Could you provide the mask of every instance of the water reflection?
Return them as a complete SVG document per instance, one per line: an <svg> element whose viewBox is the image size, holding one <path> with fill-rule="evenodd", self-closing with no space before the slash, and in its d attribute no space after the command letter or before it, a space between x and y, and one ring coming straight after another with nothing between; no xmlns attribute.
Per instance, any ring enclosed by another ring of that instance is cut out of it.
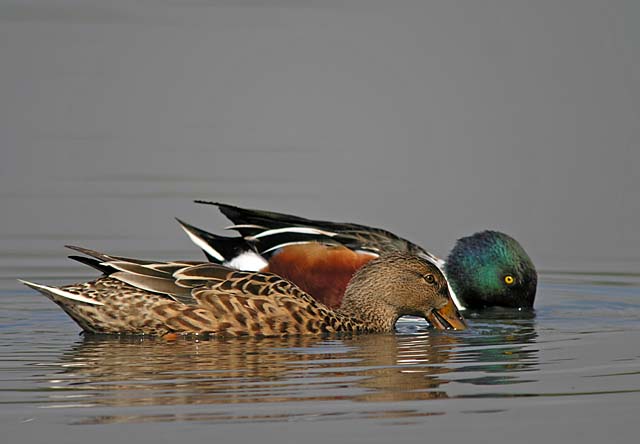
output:
<svg viewBox="0 0 640 444"><path fill-rule="evenodd" d="M179 413L180 420L251 421L272 421L289 420L301 414L318 419L347 415L363 417L408 417L441 414L426 402L418 409L401 409L395 401L424 401L460 396L450 393L449 383L463 383L472 393L474 385L505 385L521 382L521 373L538 367L538 348L530 346L536 339L534 319L488 318L474 320L471 331L451 333L428 331L409 334L369 335L337 339L306 337L278 338L235 338L198 341L184 338L171 342L160 339L87 336L62 355L56 372L46 375L47 406L64 407L90 406L99 411L101 407L118 408L119 413L112 415L93 415L81 420L83 424L177 420L176 414L157 413L159 405L182 409L203 406L196 411ZM265 404L272 405L275 411L264 414ZM136 408L129 414L122 414L123 407ZM385 410L371 409L371 405L379 405ZM233 404L236 413L227 412ZM353 407L362 402L362 408Z"/></svg>
<svg viewBox="0 0 640 444"><path fill-rule="evenodd" d="M530 344L535 344L538 335L535 322L535 311L521 311L509 309L496 308L478 313L470 313L469 317L474 320L474 334L465 338L465 347L458 352L456 361L466 364L458 368L458 372L482 372L482 375L464 378L457 381L480 385L498 385L531 382L531 378L524 378L521 372L530 372L538 369L539 348Z"/></svg>
<svg viewBox="0 0 640 444"><path fill-rule="evenodd" d="M448 396L444 386L448 381L446 375L454 370L448 365L452 360L456 352L456 348L462 343L460 338L453 334L431 331L422 334L376 337L372 335L353 338L352 343L358 347L352 354L361 361L363 379L358 382L358 387L367 389L366 393L352 397L356 401L365 401L384 402L444 398Z"/></svg>
<svg viewBox="0 0 640 444"><path fill-rule="evenodd" d="M65 389L90 391L91 403L99 405L147 405L237 403L357 399L373 400L371 396L381 395L380 400L403 400L408 392L427 389L437 389L441 382L437 376L452 371L445 366L452 356L452 350L460 341L452 335L426 334L416 336L372 335L334 340L310 337L276 338L213 339L202 341L186 339L170 342L158 339L87 337L64 356L61 363L62 373L55 378L55 384L65 383ZM427 398L447 395L436 392L424 394Z"/></svg>

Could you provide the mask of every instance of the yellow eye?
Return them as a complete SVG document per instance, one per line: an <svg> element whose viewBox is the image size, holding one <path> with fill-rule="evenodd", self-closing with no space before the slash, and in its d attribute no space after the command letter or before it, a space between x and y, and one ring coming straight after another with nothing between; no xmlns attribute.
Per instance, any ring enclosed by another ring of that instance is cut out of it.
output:
<svg viewBox="0 0 640 444"><path fill-rule="evenodd" d="M515 280L513 276L509 275L506 275L504 278L504 282L508 285L510 285L514 284Z"/></svg>

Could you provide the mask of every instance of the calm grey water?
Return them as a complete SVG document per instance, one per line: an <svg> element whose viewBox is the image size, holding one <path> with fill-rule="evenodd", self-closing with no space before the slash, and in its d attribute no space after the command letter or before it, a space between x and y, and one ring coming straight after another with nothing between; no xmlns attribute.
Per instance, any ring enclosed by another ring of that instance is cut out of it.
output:
<svg viewBox="0 0 640 444"><path fill-rule="evenodd" d="M136 0L0 0L0 426L3 442L64 443L163 442L406 442L471 440L505 442L635 442L640 393L640 123L639 2L487 0L439 1L385 0ZM16 278L59 284L96 277L92 271L65 259L64 244L77 244L117 254L158 259L201 258L171 218L175 217L217 231L227 224L213 209L192 204L192 199L208 199L326 219L351 221L385 227L445 256L458 237L486 228L505 230L522 242L541 272L535 314L501 311L470 313L468 332L435 333L412 321L401 321L396 335L376 335L345 339L242 339L195 342L85 337L54 304L17 283Z"/></svg>

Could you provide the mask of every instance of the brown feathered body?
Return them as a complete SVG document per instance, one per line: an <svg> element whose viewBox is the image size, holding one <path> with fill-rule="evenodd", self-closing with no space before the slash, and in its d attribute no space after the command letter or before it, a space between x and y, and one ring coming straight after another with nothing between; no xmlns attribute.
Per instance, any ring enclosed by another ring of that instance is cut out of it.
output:
<svg viewBox="0 0 640 444"><path fill-rule="evenodd" d="M96 258L83 260L106 274L91 282L55 287L24 282L54 301L87 332L98 333L140 334L163 335L169 333L190 333L224 335L278 336L304 334L355 333L391 331L397 319L404 314L427 316L450 301L445 279L436 267L421 259L398 253L372 261L355 275L345 295L345 301L339 310L333 310L310 296L292 283L274 274L236 271L217 264L185 262L162 263L109 256L90 250L75 248ZM437 285L424 286L418 277L427 273L435 277ZM402 270L409 264L420 271L408 269L404 278ZM414 277L417 284L409 282L408 277Z"/></svg>
<svg viewBox="0 0 640 444"><path fill-rule="evenodd" d="M111 277L102 277L92 282L63 286L61 290L99 301L104 305L83 304L67 298L51 298L86 331L97 333L121 333L163 335L167 333L207 333L232 336L245 335L277 336L310 333L354 332L369 331L368 327L357 321L334 312L294 286L275 275L230 272L226 279L209 282L192 290L192 301L174 299L165 295L143 290Z"/></svg>

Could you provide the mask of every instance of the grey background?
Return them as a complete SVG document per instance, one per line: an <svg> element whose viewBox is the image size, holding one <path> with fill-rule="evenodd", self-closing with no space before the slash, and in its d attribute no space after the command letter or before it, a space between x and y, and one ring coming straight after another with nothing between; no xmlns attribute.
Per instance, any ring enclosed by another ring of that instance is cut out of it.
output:
<svg viewBox="0 0 640 444"><path fill-rule="evenodd" d="M173 215L213 229L224 222L212 209L193 205L192 198L217 199L241 205L287 211L311 217L354 221L385 227L445 255L457 237L484 228L503 229L518 238L541 267L570 267L577 261L635 270L640 261L639 154L639 2L633 1L274 1L0 1L0 205L0 244L5 252L28 248L62 255L61 244L72 241L114 252L135 247L152 253L193 251L172 220Z"/></svg>

